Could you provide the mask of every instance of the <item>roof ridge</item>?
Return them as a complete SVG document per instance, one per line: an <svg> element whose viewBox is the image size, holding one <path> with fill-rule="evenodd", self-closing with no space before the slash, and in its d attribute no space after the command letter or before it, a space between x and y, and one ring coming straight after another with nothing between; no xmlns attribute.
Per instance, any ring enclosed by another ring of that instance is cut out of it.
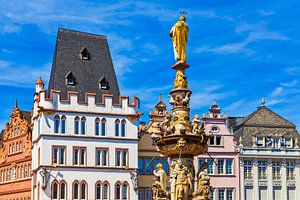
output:
<svg viewBox="0 0 300 200"><path fill-rule="evenodd" d="M77 33L84 35L94 36L102 38L107 39L107 36L106 35L102 35L94 33L92 33L81 31L69 29L63 28L58 28L58 32L62 31L66 31L70 32Z"/></svg>

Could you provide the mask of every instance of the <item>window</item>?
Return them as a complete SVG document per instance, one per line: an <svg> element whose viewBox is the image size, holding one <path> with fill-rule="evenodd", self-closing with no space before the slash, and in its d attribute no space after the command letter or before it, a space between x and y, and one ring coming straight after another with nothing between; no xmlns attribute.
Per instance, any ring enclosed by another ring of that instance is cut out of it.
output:
<svg viewBox="0 0 300 200"><path fill-rule="evenodd" d="M106 120L104 117L101 121L101 135L104 136L106 135Z"/></svg>
<svg viewBox="0 0 300 200"><path fill-rule="evenodd" d="M76 183L73 183L73 199L77 199L75 200L79 199L79 186L78 182L74 182Z"/></svg>
<svg viewBox="0 0 300 200"><path fill-rule="evenodd" d="M122 198L123 200L127 200L128 198L128 184L126 183L125 182L122 186Z"/></svg>
<svg viewBox="0 0 300 200"><path fill-rule="evenodd" d="M73 150L73 165L86 165L86 147L74 147Z"/></svg>
<svg viewBox="0 0 300 200"><path fill-rule="evenodd" d="M216 190L212 189L211 188L210 195L210 200L214 200L214 191Z"/></svg>
<svg viewBox="0 0 300 200"><path fill-rule="evenodd" d="M260 135L259 134L256 138L256 141L257 147L263 147L265 145L264 142L264 136Z"/></svg>
<svg viewBox="0 0 300 200"><path fill-rule="evenodd" d="M231 159L226 159L226 174L233 174L232 169L232 163L233 163Z"/></svg>
<svg viewBox="0 0 300 200"><path fill-rule="evenodd" d="M219 188L218 193L219 200L225 200L225 190L224 189L220 189Z"/></svg>
<svg viewBox="0 0 300 200"><path fill-rule="evenodd" d="M163 166L163 168L167 174L169 170L168 159L163 157L161 158L152 159L152 157L139 157L138 162L139 174L152 174L154 169L156 169L156 165L159 163L161 163Z"/></svg>
<svg viewBox="0 0 300 200"><path fill-rule="evenodd" d="M244 175L245 179L251 179L252 177L252 161L244 161Z"/></svg>
<svg viewBox="0 0 300 200"><path fill-rule="evenodd" d="M90 58L90 54L86 47L85 47L81 50L80 55L81 60L89 60Z"/></svg>
<svg viewBox="0 0 300 200"><path fill-rule="evenodd" d="M67 117L63 116L61 118L61 133L63 133L63 135L66 131L66 118Z"/></svg>
<svg viewBox="0 0 300 200"><path fill-rule="evenodd" d="M55 180L55 182L53 182L52 187L52 198L54 199L58 199L58 184Z"/></svg>
<svg viewBox="0 0 300 200"><path fill-rule="evenodd" d="M59 126L60 118L57 114L54 118L54 133L59 133Z"/></svg>
<svg viewBox="0 0 300 200"><path fill-rule="evenodd" d="M124 137L125 137L126 131L126 120L123 119L121 123L121 136Z"/></svg>
<svg viewBox="0 0 300 200"><path fill-rule="evenodd" d="M79 121L80 119L77 115L74 120L74 134L77 134L78 136L79 132Z"/></svg>
<svg viewBox="0 0 300 200"><path fill-rule="evenodd" d="M227 189L226 192L226 200L233 200L233 189Z"/></svg>
<svg viewBox="0 0 300 200"><path fill-rule="evenodd" d="M61 181L60 183L55 180L52 182L51 191L52 199L55 200L57 199L64 200L66 199L66 185L65 181Z"/></svg>
<svg viewBox="0 0 300 200"><path fill-rule="evenodd" d="M267 168L266 164L267 165L266 161L258 161L258 178L261 179L265 179L267 178L267 174L266 172Z"/></svg>
<svg viewBox="0 0 300 200"><path fill-rule="evenodd" d="M108 149L104 149L96 148L96 165L99 166L108 166Z"/></svg>
<svg viewBox="0 0 300 200"><path fill-rule="evenodd" d="M86 133L86 119L87 118L83 117L81 119L81 135L85 135Z"/></svg>
<svg viewBox="0 0 300 200"><path fill-rule="evenodd" d="M273 175L273 179L277 180L281 179L280 173L281 163L277 161L276 161L272 163L272 169Z"/></svg>
<svg viewBox="0 0 300 200"><path fill-rule="evenodd" d="M52 164L60 165L64 165L65 163L65 147L63 146L53 146L52 149Z"/></svg>
<svg viewBox="0 0 300 200"><path fill-rule="evenodd" d="M213 162L214 164L213 160L209 159L210 160L207 160L208 165L207 172L209 174L213 174Z"/></svg>
<svg viewBox="0 0 300 200"><path fill-rule="evenodd" d="M65 182L61 182L60 185L60 200L62 200L66 199L67 190L66 185L66 183Z"/></svg>
<svg viewBox="0 0 300 200"><path fill-rule="evenodd" d="M216 145L218 146L222 145L221 142L221 136L216 136Z"/></svg>
<svg viewBox="0 0 300 200"><path fill-rule="evenodd" d="M215 135L211 137L210 137L208 141L208 145L213 146L222 146L223 145L222 142L222 136L220 135Z"/></svg>
<svg viewBox="0 0 300 200"><path fill-rule="evenodd" d="M96 190L96 200L100 200L101 198L101 184L99 181L96 185L95 192Z"/></svg>
<svg viewBox="0 0 300 200"><path fill-rule="evenodd" d="M291 136L285 136L284 139L284 145L286 148L290 148L293 147L293 140Z"/></svg>
<svg viewBox="0 0 300 200"><path fill-rule="evenodd" d="M109 184L108 183L104 183L103 188L103 200L108 200L109 198Z"/></svg>
<svg viewBox="0 0 300 200"><path fill-rule="evenodd" d="M109 88L109 83L106 79L105 77L102 77L100 81L99 82L99 89L104 90L108 90Z"/></svg>
<svg viewBox="0 0 300 200"><path fill-rule="evenodd" d="M99 129L100 119L98 118L96 118L95 123L95 135L98 136L99 136Z"/></svg>
<svg viewBox="0 0 300 200"><path fill-rule="evenodd" d="M116 183L115 188L115 196L116 194L115 199L117 200L121 200L121 188L120 183Z"/></svg>
<svg viewBox="0 0 300 200"><path fill-rule="evenodd" d="M81 195L81 200L86 200L87 198L87 184L84 182L81 183L81 188L80 193L81 191L80 197Z"/></svg>
<svg viewBox="0 0 300 200"><path fill-rule="evenodd" d="M118 118L115 122L115 136L119 136L119 129L120 121Z"/></svg>
<svg viewBox="0 0 300 200"><path fill-rule="evenodd" d="M212 132L214 133L219 132L219 128L216 126L212 126L211 129Z"/></svg>
<svg viewBox="0 0 300 200"><path fill-rule="evenodd" d="M71 71L69 72L68 72L65 78L67 79L65 79L66 81L66 85L69 86L75 86L76 84L76 79Z"/></svg>
<svg viewBox="0 0 300 200"><path fill-rule="evenodd" d="M218 160L218 174L224 174L224 160Z"/></svg>
<svg viewBox="0 0 300 200"><path fill-rule="evenodd" d="M116 166L121 167L128 167L128 150L126 149L116 149Z"/></svg>
<svg viewBox="0 0 300 200"><path fill-rule="evenodd" d="M285 163L287 164L287 179L290 180L294 180L295 178L294 172L295 168L295 163L293 162L289 162Z"/></svg>

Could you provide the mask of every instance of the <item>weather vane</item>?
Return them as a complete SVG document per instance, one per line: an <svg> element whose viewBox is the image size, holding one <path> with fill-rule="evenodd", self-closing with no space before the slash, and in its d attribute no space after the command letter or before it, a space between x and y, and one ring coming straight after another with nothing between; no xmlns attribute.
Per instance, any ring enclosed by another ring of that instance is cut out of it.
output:
<svg viewBox="0 0 300 200"><path fill-rule="evenodd" d="M179 13L182 15L187 15L189 13L187 11L183 10L182 9Z"/></svg>

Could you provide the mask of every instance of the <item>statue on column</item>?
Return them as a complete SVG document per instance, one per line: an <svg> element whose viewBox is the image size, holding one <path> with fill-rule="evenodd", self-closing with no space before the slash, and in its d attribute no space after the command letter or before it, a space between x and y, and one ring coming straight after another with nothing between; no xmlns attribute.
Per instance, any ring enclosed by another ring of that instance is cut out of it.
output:
<svg viewBox="0 0 300 200"><path fill-rule="evenodd" d="M155 180L152 185L153 195L153 199L156 200L160 199L164 199L168 196L167 189L167 175L163 168L163 165L160 163L159 162L156 166L156 170L153 171L153 173L155 176L156 177Z"/></svg>
<svg viewBox="0 0 300 200"><path fill-rule="evenodd" d="M209 164L205 163L201 166L201 168L197 176L198 180L197 185L197 189L193 194L193 200L203 200L210 199L210 196L209 198L211 188L210 185L210 178L205 171L206 168L207 170L208 165Z"/></svg>
<svg viewBox="0 0 300 200"><path fill-rule="evenodd" d="M186 22L186 18L184 16L180 16L180 18L178 22L174 25L170 31L170 36L172 39L173 44L174 52L175 59L182 63L186 63L186 45L188 38L188 30L189 32L188 26Z"/></svg>

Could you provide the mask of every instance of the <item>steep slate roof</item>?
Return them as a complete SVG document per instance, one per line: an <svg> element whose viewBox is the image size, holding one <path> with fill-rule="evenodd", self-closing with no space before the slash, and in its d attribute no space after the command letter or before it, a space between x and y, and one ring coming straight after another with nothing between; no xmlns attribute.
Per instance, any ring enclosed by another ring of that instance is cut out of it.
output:
<svg viewBox="0 0 300 200"><path fill-rule="evenodd" d="M20 111L26 120L27 121L30 123L31 123L31 112L30 111L20 110Z"/></svg>
<svg viewBox="0 0 300 200"><path fill-rule="evenodd" d="M84 101L84 93L96 93L96 100L100 102L100 94L113 94L116 102L120 94L119 88L116 77L106 37L104 36L86 33L63 29L59 29L58 32L55 51L48 88L48 91L53 90L61 90L62 99L67 99L67 91L79 92L80 101ZM66 84L66 76L71 72L76 80L76 86L71 86ZM109 85L109 89L105 90L99 89L99 82L104 76ZM85 47L90 55L88 60L81 59L81 52Z"/></svg>
<svg viewBox="0 0 300 200"><path fill-rule="evenodd" d="M241 142L244 146L252 147L253 143L253 138L258 134L262 134L267 137L269 137L275 134L281 136L286 134L291 135L294 139L299 138L299 136L295 125L271 110L265 107L258 107L258 109L249 115L233 127L234 131L234 136L235 140L239 143Z"/></svg>

